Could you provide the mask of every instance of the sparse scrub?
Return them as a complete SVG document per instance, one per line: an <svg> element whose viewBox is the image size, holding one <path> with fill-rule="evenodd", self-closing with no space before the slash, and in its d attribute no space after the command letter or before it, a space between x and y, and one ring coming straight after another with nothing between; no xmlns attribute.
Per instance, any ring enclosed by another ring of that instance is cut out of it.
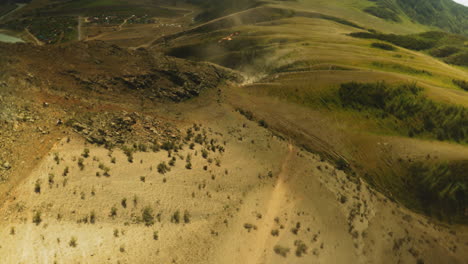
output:
<svg viewBox="0 0 468 264"><path fill-rule="evenodd" d="M88 154L90 154L90 150L87 148L86 147L81 155L83 158L87 158L91 155Z"/></svg>
<svg viewBox="0 0 468 264"><path fill-rule="evenodd" d="M178 210L175 212L174 213L171 218L171 222L177 224L181 223L180 222L180 211Z"/></svg>
<svg viewBox="0 0 468 264"><path fill-rule="evenodd" d="M80 157L78 160L78 167L81 169L79 170L84 170L85 166L84 163L84 159Z"/></svg>
<svg viewBox="0 0 468 264"><path fill-rule="evenodd" d="M288 253L289 255L290 250L289 248L278 245L275 245L273 249L275 253L283 257L287 257Z"/></svg>
<svg viewBox="0 0 468 264"><path fill-rule="evenodd" d="M49 187L52 188L55 181L54 178L55 178L54 174L50 173L48 176L48 179Z"/></svg>
<svg viewBox="0 0 468 264"><path fill-rule="evenodd" d="M148 150L148 148L146 144L141 143L140 142L137 146L138 151L143 152L147 152Z"/></svg>
<svg viewBox="0 0 468 264"><path fill-rule="evenodd" d="M153 209L151 207L147 206L142 210L142 219L144 223L146 226L150 226L154 224L154 220Z"/></svg>
<svg viewBox="0 0 468 264"><path fill-rule="evenodd" d="M176 158L174 157L169 161L168 165L169 163L169 166L173 166L171 167L175 166L176 160Z"/></svg>
<svg viewBox="0 0 468 264"><path fill-rule="evenodd" d="M202 149L201 154L202 152L202 157L206 159L208 158L208 151L206 149Z"/></svg>
<svg viewBox="0 0 468 264"><path fill-rule="evenodd" d="M164 174L168 172L169 170L170 172L170 166L169 168L165 162L160 162L162 163L158 164L157 169L160 174Z"/></svg>
<svg viewBox="0 0 468 264"><path fill-rule="evenodd" d="M268 128L268 125L266 121L262 119L258 121L258 123L261 127Z"/></svg>
<svg viewBox="0 0 468 264"><path fill-rule="evenodd" d="M296 240L294 243L295 247L296 245L296 249L295 253L297 257L301 257L306 254L307 254L308 247L307 246L302 240Z"/></svg>
<svg viewBox="0 0 468 264"><path fill-rule="evenodd" d="M278 229L274 229L272 230L271 231L271 235L274 236L279 236L279 230Z"/></svg>
<svg viewBox="0 0 468 264"><path fill-rule="evenodd" d="M61 174L65 177L68 176L69 172L69 166L66 166L64 169L63 174Z"/></svg>
<svg viewBox="0 0 468 264"><path fill-rule="evenodd" d="M184 223L190 223L190 217L191 217L189 212L186 210L184 212L183 220L184 218Z"/></svg>
<svg viewBox="0 0 468 264"><path fill-rule="evenodd" d="M58 153L54 153L54 160L58 166L60 163L60 158Z"/></svg>
<svg viewBox="0 0 468 264"><path fill-rule="evenodd" d="M39 179L35 182L34 191L34 192L40 194L41 192L41 180Z"/></svg>
<svg viewBox="0 0 468 264"><path fill-rule="evenodd" d="M245 230L246 228L248 232L251 232L253 230L257 230L257 226L253 224L249 223L245 223L244 226Z"/></svg>
<svg viewBox="0 0 468 264"><path fill-rule="evenodd" d="M39 225L42 221L41 215L41 211L35 211L34 215L33 216L33 220L32 220L34 224Z"/></svg>
<svg viewBox="0 0 468 264"><path fill-rule="evenodd" d="M77 239L76 237L72 237L69 242L69 246L71 247L75 247L79 244L77 244Z"/></svg>
<svg viewBox="0 0 468 264"><path fill-rule="evenodd" d="M96 220L96 216L95 211L91 211L90 215L89 220L91 224L95 224Z"/></svg>
<svg viewBox="0 0 468 264"><path fill-rule="evenodd" d="M133 163L134 158L133 155L134 149L133 149L130 147L126 146L122 146L122 150L127 157L127 159L129 163Z"/></svg>
<svg viewBox="0 0 468 264"><path fill-rule="evenodd" d="M115 218L117 215L117 209L114 205L114 207L112 207L109 215L110 217Z"/></svg>

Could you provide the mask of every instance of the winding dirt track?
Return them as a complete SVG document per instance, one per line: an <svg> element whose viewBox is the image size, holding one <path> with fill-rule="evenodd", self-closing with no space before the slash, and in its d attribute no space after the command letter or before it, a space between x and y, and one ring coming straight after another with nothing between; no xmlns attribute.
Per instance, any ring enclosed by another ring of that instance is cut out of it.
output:
<svg viewBox="0 0 468 264"><path fill-rule="evenodd" d="M287 193L288 189L285 185L288 179L288 166L290 161L295 153L293 145L289 144L288 149L288 154L283 162L280 173L276 182L275 187L272 192L271 197L268 203L267 211L262 221L259 226L258 234L255 241L255 251L250 256L245 263L252 264L266 263L265 256L266 249L268 248L267 245L268 240L272 238L270 233L274 226L274 218L279 215L280 209L283 207L286 200L285 197Z"/></svg>

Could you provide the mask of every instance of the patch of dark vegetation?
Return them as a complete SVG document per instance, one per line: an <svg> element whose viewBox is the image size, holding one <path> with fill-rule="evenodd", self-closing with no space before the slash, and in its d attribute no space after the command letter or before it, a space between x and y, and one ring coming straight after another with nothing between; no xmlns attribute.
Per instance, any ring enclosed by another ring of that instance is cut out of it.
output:
<svg viewBox="0 0 468 264"><path fill-rule="evenodd" d="M387 118L392 117L403 123L408 129L409 136L426 136L440 140L449 140L461 143L468 143L468 109L464 107L435 102L425 97L422 93L423 89L413 84L389 85L383 82L373 83L357 83L353 82L342 84L339 90L339 96L344 107L351 108L360 111L368 111L380 118Z"/></svg>
<svg viewBox="0 0 468 264"><path fill-rule="evenodd" d="M307 246L302 240L296 240L294 243L294 244L296 247L295 253L297 257L301 257L306 254L307 254L308 247Z"/></svg>
<svg viewBox="0 0 468 264"><path fill-rule="evenodd" d="M442 220L447 220L457 222L468 223L466 215L468 208L468 160L433 163L429 162L419 162L409 163L405 165L407 169L406 182L405 186L406 190L405 194L409 197L412 206L428 215L435 216Z"/></svg>
<svg viewBox="0 0 468 264"><path fill-rule="evenodd" d="M364 11L376 17L395 22L401 22L401 20L397 12L386 6L382 5L379 2L379 5L365 8Z"/></svg>
<svg viewBox="0 0 468 264"><path fill-rule="evenodd" d="M238 111L238 112L249 120L251 121L255 121L257 120L253 113L251 111L245 110L238 108L235 110ZM263 119L261 119L257 121L258 125L262 127L267 128L269 127L267 122Z"/></svg>
<svg viewBox="0 0 468 264"><path fill-rule="evenodd" d="M276 245L275 247L274 245L273 251L277 254L283 257L287 257L288 253L289 255L290 250L291 249L280 245Z"/></svg>
<svg viewBox="0 0 468 264"><path fill-rule="evenodd" d="M434 49L429 52L430 55L439 58L445 58L459 52L461 49L457 47L453 46L443 46Z"/></svg>
<svg viewBox="0 0 468 264"><path fill-rule="evenodd" d="M319 13L311 12L303 12L299 11L294 13L295 16L305 17L312 18L316 18L333 21L340 24L356 28L360 29L364 29L364 28L355 23L348 20L346 20L342 18L331 16Z"/></svg>
<svg viewBox="0 0 468 264"><path fill-rule="evenodd" d="M468 33L466 25L468 21L468 16L467 14L468 8L449 0L427 0L423 1L417 0L396 0L395 2L404 13L406 13L408 17L422 24L439 27L446 31L459 34L464 34ZM390 2L392 1L378 0L384 2Z"/></svg>
<svg viewBox="0 0 468 264"><path fill-rule="evenodd" d="M456 79L453 79L452 82L456 85L462 89L466 91L468 91L468 81Z"/></svg>
<svg viewBox="0 0 468 264"><path fill-rule="evenodd" d="M406 73L410 74L423 75L432 76L432 73L428 71L424 70L417 69L412 67L396 63L373 62L372 62L372 65L379 68L385 69L389 69L394 71Z"/></svg>
<svg viewBox="0 0 468 264"><path fill-rule="evenodd" d="M446 63L462 66L468 66L468 47L464 44L468 41L468 37L439 31L431 31L418 34L407 35L387 34L381 33L374 31L370 31L368 32L358 32L350 33L349 35L356 38L375 39L388 42L401 47L413 50L419 51L423 50L428 52L431 55L438 58L443 58Z"/></svg>
<svg viewBox="0 0 468 264"><path fill-rule="evenodd" d="M150 226L154 224L154 220L153 209L151 207L147 206L142 211L142 220L146 226Z"/></svg>
<svg viewBox="0 0 468 264"><path fill-rule="evenodd" d="M405 48L415 50L426 50L435 47L436 43L436 40L428 38L424 38L419 35L407 35L387 34L375 32L355 32L348 35L358 38L369 39L376 39L389 42L395 45Z"/></svg>
<svg viewBox="0 0 468 264"><path fill-rule="evenodd" d="M468 66L468 51L463 51L465 52L461 52L448 57L444 61L447 63L460 66Z"/></svg>
<svg viewBox="0 0 468 264"><path fill-rule="evenodd" d="M389 44L378 42L374 43L373 44L372 42L371 47L380 49L390 51L394 51L397 49L392 45Z"/></svg>

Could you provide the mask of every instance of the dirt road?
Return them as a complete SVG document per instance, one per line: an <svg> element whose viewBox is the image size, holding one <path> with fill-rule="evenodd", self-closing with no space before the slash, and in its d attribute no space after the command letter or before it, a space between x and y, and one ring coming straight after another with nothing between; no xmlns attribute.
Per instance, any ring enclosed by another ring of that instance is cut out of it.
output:
<svg viewBox="0 0 468 264"><path fill-rule="evenodd" d="M280 209L284 206L286 201L285 197L288 191L288 187L284 185L288 180L288 165L295 152L293 145L289 144L288 149L288 154L283 162L280 173L268 203L267 212L263 219L262 223L260 224L255 244L256 245L255 250L252 254L248 256L249 258L246 262L250 264L254 264L265 263L265 253L268 249L267 244L268 240L272 238L270 233L273 228L274 230L274 218L280 213ZM289 203L288 206L292 206Z"/></svg>

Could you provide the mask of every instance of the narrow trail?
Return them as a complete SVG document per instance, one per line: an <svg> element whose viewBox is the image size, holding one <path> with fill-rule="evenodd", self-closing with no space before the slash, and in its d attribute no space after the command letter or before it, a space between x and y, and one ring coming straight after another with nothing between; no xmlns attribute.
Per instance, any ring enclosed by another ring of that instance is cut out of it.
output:
<svg viewBox="0 0 468 264"><path fill-rule="evenodd" d="M128 21L129 20L133 18L134 17L136 16L134 15L133 15L128 18L124 19L123 23L121 23L118 27L118 31L121 31L123 27Z"/></svg>
<svg viewBox="0 0 468 264"><path fill-rule="evenodd" d="M287 182L289 174L288 173L288 166L295 152L293 147L290 143L288 146L288 154L282 164L281 170L276 183L275 187L272 192L270 199L268 203L267 211L264 217L262 222L259 226L259 229L257 234L256 241L254 244L256 246L254 252L250 255L246 261L246 263L250 264L254 264L265 263L265 256L264 252L267 250L267 246L268 240L272 237L270 233L274 226L274 218L278 216L281 208L283 207L284 203L288 190L285 184ZM269 247L268 250L272 250Z"/></svg>
<svg viewBox="0 0 468 264"><path fill-rule="evenodd" d="M82 16L79 16L78 19L78 24L77 28L78 34L78 41L81 41L82 39L82 24L83 20Z"/></svg>
<svg viewBox="0 0 468 264"><path fill-rule="evenodd" d="M38 39L30 32L28 28L25 28L25 32L35 41L36 45L40 46L44 45L44 43Z"/></svg>

